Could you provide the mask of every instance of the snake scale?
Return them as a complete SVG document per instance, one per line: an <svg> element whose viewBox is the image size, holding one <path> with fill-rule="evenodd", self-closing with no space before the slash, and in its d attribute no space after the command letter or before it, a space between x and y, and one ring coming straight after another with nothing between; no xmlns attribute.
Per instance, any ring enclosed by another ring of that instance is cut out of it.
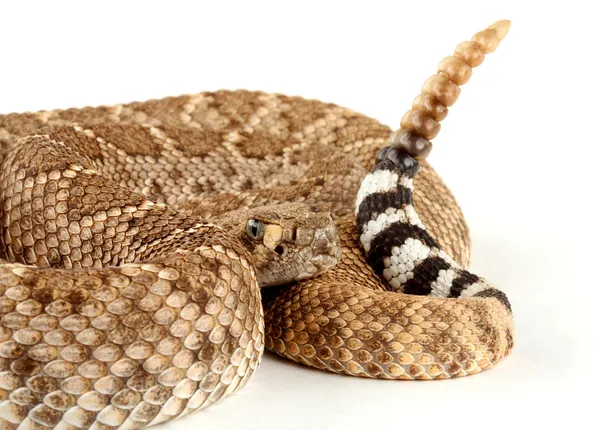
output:
<svg viewBox="0 0 600 430"><path fill-rule="evenodd" d="M470 245L467 226L455 199L425 159L442 120L474 68L494 49L509 28L501 21L458 46L454 56L441 61L439 73L428 80L396 133L373 119L333 104L282 95L243 91L221 91L113 106L0 115L1 168L0 173L0 427L4 429L136 429L164 422L210 405L243 387L259 364L264 348L296 362L337 373L384 379L438 379L473 374L492 367L513 349L513 321L507 298L481 278L461 268L468 265Z"/></svg>

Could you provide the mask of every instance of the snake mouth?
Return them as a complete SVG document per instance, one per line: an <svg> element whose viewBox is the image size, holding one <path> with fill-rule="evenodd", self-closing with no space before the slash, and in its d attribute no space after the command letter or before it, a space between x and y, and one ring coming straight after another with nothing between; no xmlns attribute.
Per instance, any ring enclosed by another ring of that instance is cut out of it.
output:
<svg viewBox="0 0 600 430"><path fill-rule="evenodd" d="M316 256L311 259L311 263L314 264L317 269L317 274L323 273L324 271L328 270L333 267L337 264L338 260L337 256L333 255L328 255L323 254Z"/></svg>
<svg viewBox="0 0 600 430"><path fill-rule="evenodd" d="M305 270L298 274L294 279L296 281L312 278L321 274L334 267L341 258L341 250L334 255L328 254L320 254L313 257L309 260L309 264L310 268L305 268Z"/></svg>
<svg viewBox="0 0 600 430"><path fill-rule="evenodd" d="M314 267L311 276L317 276L335 266L342 256L342 252L335 229L330 227L328 228L317 229L314 235L314 239L311 245L311 250L313 254L309 261Z"/></svg>

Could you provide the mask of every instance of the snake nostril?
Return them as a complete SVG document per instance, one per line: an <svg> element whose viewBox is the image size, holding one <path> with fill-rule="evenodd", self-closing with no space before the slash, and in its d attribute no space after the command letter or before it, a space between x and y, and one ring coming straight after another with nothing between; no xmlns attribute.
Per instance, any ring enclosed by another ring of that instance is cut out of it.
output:
<svg viewBox="0 0 600 430"><path fill-rule="evenodd" d="M275 252L280 256L284 254L286 250L286 247L282 245L277 245L274 249Z"/></svg>
<svg viewBox="0 0 600 430"><path fill-rule="evenodd" d="M329 211L329 207L328 205L323 203L318 203L320 204L313 204L310 206L310 210L314 213L320 213L327 212Z"/></svg>

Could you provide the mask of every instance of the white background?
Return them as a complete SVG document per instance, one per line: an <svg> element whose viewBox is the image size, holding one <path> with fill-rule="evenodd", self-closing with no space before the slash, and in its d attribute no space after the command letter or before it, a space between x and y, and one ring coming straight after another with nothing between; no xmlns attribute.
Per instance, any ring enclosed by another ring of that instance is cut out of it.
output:
<svg viewBox="0 0 600 430"><path fill-rule="evenodd" d="M472 377L442 382L374 381L333 375L292 364L267 354L255 376L239 394L205 410L160 429L270 429L437 428L541 428L588 423L597 412L600 331L598 211L598 138L600 37L593 3L562 2L413 2L247 2L241 3L153 2L1 3L0 8L0 113L115 103L226 88L258 89L320 99L352 108L396 127L424 80L435 71L438 61L453 51L454 46L499 19L512 19L512 29L500 47L477 69L443 124L430 159L457 197L471 227L473 242L473 269L507 292L513 304L516 326L516 347L512 355L495 369Z"/></svg>

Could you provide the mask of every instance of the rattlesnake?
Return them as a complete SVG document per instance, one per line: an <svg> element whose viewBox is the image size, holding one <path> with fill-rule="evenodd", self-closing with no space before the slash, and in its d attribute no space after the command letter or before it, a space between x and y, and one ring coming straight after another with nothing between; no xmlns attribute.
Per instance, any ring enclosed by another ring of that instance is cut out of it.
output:
<svg viewBox="0 0 600 430"><path fill-rule="evenodd" d="M374 120L336 105L282 95L243 91L222 91L115 106L0 115L0 139L3 157L0 184L2 230L0 276L0 425L4 429L140 428L173 419L216 402L244 386L259 363L264 348L309 366L345 374L388 379L437 379L476 373L494 365L511 351L514 331L507 297L481 279L458 267L468 265L470 245L466 223L453 197L424 157L459 86L507 32L502 22L481 33L440 64L441 72L429 81L386 148L392 130ZM259 286L274 286L263 290L264 320Z"/></svg>

